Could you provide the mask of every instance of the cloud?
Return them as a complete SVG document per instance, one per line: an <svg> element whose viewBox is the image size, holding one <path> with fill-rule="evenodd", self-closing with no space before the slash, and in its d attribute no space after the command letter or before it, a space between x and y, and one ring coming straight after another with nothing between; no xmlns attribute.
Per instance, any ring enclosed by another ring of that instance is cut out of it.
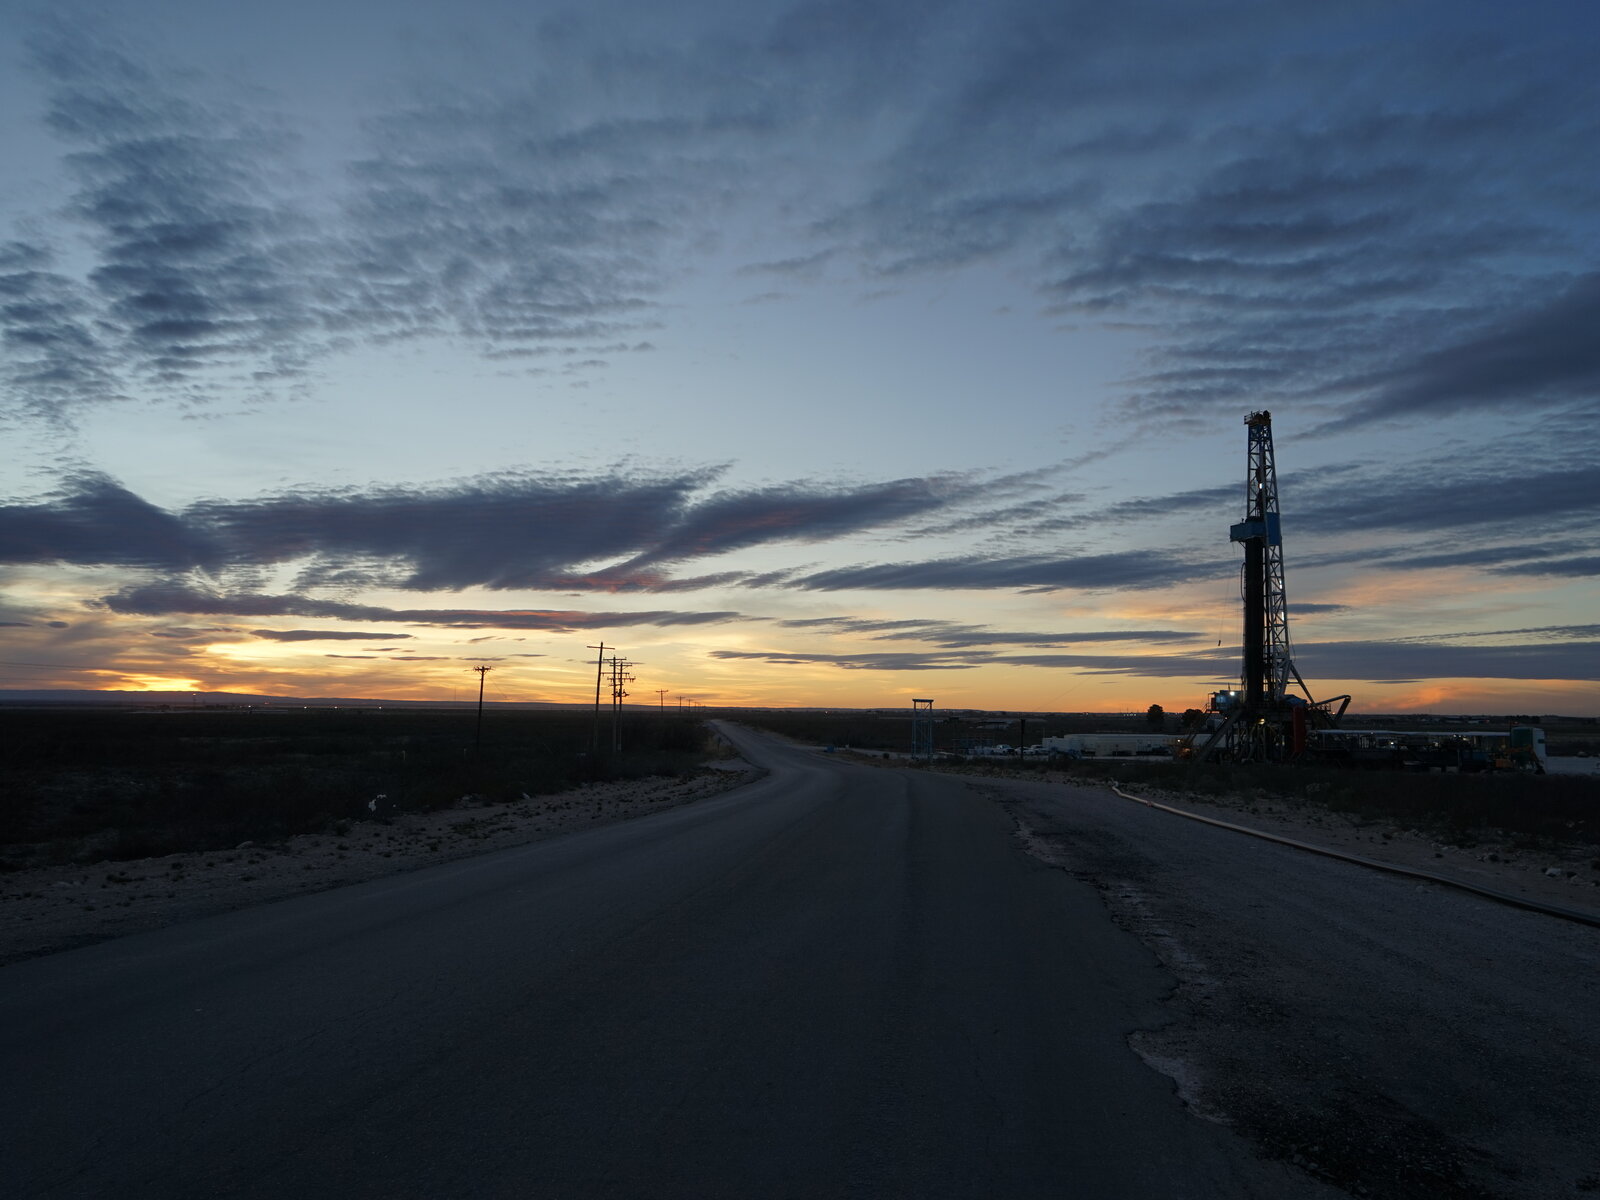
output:
<svg viewBox="0 0 1600 1200"><path fill-rule="evenodd" d="M1600 556L1584 556L1586 557L1561 558L1519 563L1492 568L1492 573L1503 575L1518 575L1551 576L1579 578L1600 576Z"/></svg>
<svg viewBox="0 0 1600 1200"><path fill-rule="evenodd" d="M1045 632L999 631L985 627L950 623L940 628L921 630L908 630L878 634L876 640L917 640L948 648L1015 645L1037 647L1115 642L1134 642L1158 644L1190 640L1203 636L1197 633L1168 630L1149 630Z"/></svg>
<svg viewBox="0 0 1600 1200"><path fill-rule="evenodd" d="M1468 542L1459 549L1367 546L1355 551L1331 551L1310 560L1296 548L1292 562L1299 566L1359 562L1396 568L1489 565L1522 559L1544 558L1588 547L1593 538L1583 536L1600 516L1600 466L1582 441L1565 452L1547 453L1531 463L1520 457L1450 455L1413 462L1401 471L1344 464L1279 476L1286 543L1303 531L1320 534L1367 533L1377 530L1427 534L1436 542L1458 532ZM1053 525L1064 528L1095 527L1113 521L1155 521L1173 513L1189 511L1238 512L1242 506L1242 486L1227 485L1122 501ZM1510 545L1471 541L1470 531L1498 530L1500 526L1517 537ZM1554 536L1561 540L1540 544L1536 539Z"/></svg>
<svg viewBox="0 0 1600 1200"><path fill-rule="evenodd" d="M0 323L14 407L32 412L131 394L199 400L222 389L277 392L333 348L451 337L494 360L561 346L571 364L605 364L671 317L660 297L736 217L798 235L755 248L744 271L809 285L841 263L857 266L864 285L976 263L1002 264L1036 283L1045 308L1150 330L1150 359L1126 386L1134 411L1182 417L1267 391L1369 419L1505 403L1594 406L1596 279L1587 224L1599 190L1586 165L1599 95L1570 11L1544 22L1425 1L1414 15L1385 6L1134 1L1095 12L1039 0L998 0L993 6L807 3L721 15L712 28L697 9L640 24L585 10L502 33L494 52L519 65L458 82L441 67L346 134L356 144L303 195L308 156L287 123L186 64L140 60L66 20L48 24L33 46L52 133L74 147L63 161L89 260L25 236L0 255Z"/></svg>
<svg viewBox="0 0 1600 1200"><path fill-rule="evenodd" d="M924 561L857 566L820 571L790 580L786 586L808 590L1007 589L1049 590L1122 588L1137 589L1162 587L1190 580L1213 578L1230 570L1232 565L1214 561L1192 562L1172 555L1148 551L1127 551L1110 554L1064 558L1037 556L992 559L973 556Z"/></svg>
<svg viewBox="0 0 1600 1200"><path fill-rule="evenodd" d="M237 561L264 563L310 558L326 570L378 561L387 572L399 572L401 585L416 590L485 586L493 588L540 587L574 574L579 563L626 555L667 538L706 476L690 474L656 479L599 478L541 479L513 477L436 489L383 488L364 493L302 492L240 503L212 502L193 506L186 515L230 546Z"/></svg>
<svg viewBox="0 0 1600 1200"><path fill-rule="evenodd" d="M422 625L459 628L524 629L564 633L632 625L672 626L717 623L742 619L740 613L729 611L695 612L645 611L605 613L544 610L405 609L326 600L291 595L225 594L205 591L181 584L133 585L99 599L98 606L123 615L214 614L257 617L287 616L365 621L401 621ZM358 636L369 640L407 635L368 632Z"/></svg>
<svg viewBox="0 0 1600 1200"><path fill-rule="evenodd" d="M647 552L616 569L620 573L685 559L707 557L774 541L819 542L876 527L892 525L936 511L979 490L972 478L906 478L885 483L828 489L809 484L717 493L694 504L665 538Z"/></svg>
<svg viewBox="0 0 1600 1200"><path fill-rule="evenodd" d="M705 229L718 184L738 175L739 146L755 146L771 130L759 84L733 87L734 73L708 89L698 46L638 54L623 73L591 44L556 48L557 36L545 36L537 51L554 57L489 92L424 86L363 125L361 148L322 182L335 199L311 201L294 190L305 169L300 140L284 120L240 103L247 95L182 64L139 58L70 21L45 20L32 41L32 65L47 90L49 132L75 148L62 161L73 188L67 211L85 235L91 261L76 275L59 268L65 257L36 239L0 248L0 337L9 351L4 376L13 409L49 414L132 394L198 403L232 390L254 396L281 392L331 349L420 337L461 337L491 358L562 343L584 350L574 369L606 365L598 354L650 349L638 334L656 327L655 297L673 273L662 253Z"/></svg>
<svg viewBox="0 0 1600 1200"><path fill-rule="evenodd" d="M1530 308L1500 313L1470 335L1429 352L1369 382L1371 397L1351 410L1344 424L1354 424L1371 417L1391 415L1450 415L1473 408L1581 401L1593 410L1600 395L1600 343L1593 332L1600 327L1600 271L1573 278L1559 293ZM1546 286L1559 287L1560 281L1552 278Z"/></svg>
<svg viewBox="0 0 1600 1200"><path fill-rule="evenodd" d="M847 198L814 225L820 250L849 248L880 274L900 275L981 261L1014 264L1038 279L1048 307L1086 319L1138 323L1151 335L1147 367L1127 381L1130 405L1147 416L1184 417L1266 392L1376 418L1503 402L1594 405L1593 284L1569 265L1593 258L1587 215L1600 195L1584 171L1598 89L1563 21L1508 26L1496 15L1423 5L1439 19L1413 24L1384 7L1234 4L1135 3L1096 14L1030 0L1015 0L967 35L961 60L933 59L944 79L920 95L864 194Z"/></svg>
<svg viewBox="0 0 1600 1200"><path fill-rule="evenodd" d="M201 529L146 502L106 476L86 472L69 478L41 504L11 504L0 506L0 562L110 565L172 571L220 566L225 556L223 548Z"/></svg>
<svg viewBox="0 0 1600 1200"><path fill-rule="evenodd" d="M1403 676L1419 678L1470 678L1532 680L1600 680L1600 641L1573 641L1508 645L1433 644L1409 641L1299 642L1294 649L1295 664L1315 692L1321 680L1387 681ZM1006 665L1077 670L1101 674L1154 677L1213 679L1237 676L1237 653L1220 650L1183 655L1157 656L1015 655L1000 660Z"/></svg>
<svg viewBox="0 0 1600 1200"><path fill-rule="evenodd" d="M220 635L231 635L237 631L227 627L193 627L174 626L165 628L150 630L149 636L181 641L214 640Z"/></svg>
<svg viewBox="0 0 1600 1200"><path fill-rule="evenodd" d="M1409 530L1432 533L1478 526L1506 526L1537 535L1565 525L1589 526L1600 511L1600 464L1539 466L1490 463L1446 464L1444 471L1431 464L1419 464L1416 470L1301 492L1286 524L1321 531ZM1526 550L1530 558L1540 553L1538 547ZM1490 554L1502 552L1499 548L1482 548Z"/></svg>
<svg viewBox="0 0 1600 1200"><path fill-rule="evenodd" d="M754 660L780 665L801 665L824 664L848 670L901 671L952 670L971 669L981 664L981 660L967 656L954 656L931 653L838 653L790 652L777 650L755 651L712 650L711 657L724 660Z"/></svg>
<svg viewBox="0 0 1600 1200"><path fill-rule="evenodd" d="M1391 681L1403 675L1419 679L1600 680L1600 640L1595 640L1593 625L1471 634L1440 634L1437 639L1415 639L1297 643L1295 663L1316 693L1321 680ZM788 651L780 649L711 651L714 658L761 661L777 665L828 665L847 670L920 671L1027 667L1101 675L1192 680L1198 685L1237 677L1239 663L1236 649L1206 648L1171 654L1010 654L990 650L957 648L938 651L901 653Z"/></svg>
<svg viewBox="0 0 1600 1200"><path fill-rule="evenodd" d="M1307 643L1295 647L1296 664L1310 680L1314 672L1328 678L1361 679L1375 681L1404 675L1420 678L1490 678L1531 680L1544 679L1600 681L1600 641L1565 640L1507 645L1475 645L1380 642Z"/></svg>
<svg viewBox="0 0 1600 1200"><path fill-rule="evenodd" d="M85 398L116 399L122 387L111 365L113 356L92 297L75 279L52 270L58 256L50 247L38 243L15 241L0 247L0 344L6 353L0 363L0 386L20 413L48 417Z"/></svg>
<svg viewBox="0 0 1600 1200"><path fill-rule="evenodd" d="M399 633L389 633L377 634L367 631L281 630L256 629L249 631L252 636L262 639L280 642L299 642L325 640L371 640L375 635L387 639L406 639L414 635Z"/></svg>
<svg viewBox="0 0 1600 1200"><path fill-rule="evenodd" d="M821 629L844 634L868 634L872 640L920 641L951 649L1004 645L1044 646L1108 642L1168 642L1192 639L1202 635L1182 631L1152 630L1059 632L998 631L989 627L937 619L898 619L880 620L843 617L785 619L777 624L784 628Z"/></svg>
<svg viewBox="0 0 1600 1200"><path fill-rule="evenodd" d="M202 501L174 514L157 508L104 476L71 477L44 502L0 506L0 561L141 567L175 573L301 563L296 588L382 586L422 591L466 588L676 592L723 586L770 587L787 573L726 571L676 580L665 572L666 565L770 544L811 543L901 524L982 495L982 481L973 477L935 477L860 484L800 482L760 489L704 493L715 472L706 470L659 476L535 476L511 474L433 488L388 487L359 491L300 491L244 501Z"/></svg>
<svg viewBox="0 0 1600 1200"><path fill-rule="evenodd" d="M56 368L53 393L58 399L105 400L101 391L126 378L177 396L202 397L219 378L235 384L294 374L327 340L315 283L320 272L308 218L282 199L275 179L289 160L292 138L262 119L182 99L156 72L61 22L35 42L35 62L50 84L48 123L53 133L81 147L64 160L74 186L68 210L86 232L96 259L81 283L38 273L31 278L34 306L21 320L40 332Z"/></svg>

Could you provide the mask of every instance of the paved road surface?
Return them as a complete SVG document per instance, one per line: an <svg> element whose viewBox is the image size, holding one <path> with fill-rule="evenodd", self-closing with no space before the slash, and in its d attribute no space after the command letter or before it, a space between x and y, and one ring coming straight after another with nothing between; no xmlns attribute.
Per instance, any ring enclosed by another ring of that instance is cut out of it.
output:
<svg viewBox="0 0 1600 1200"><path fill-rule="evenodd" d="M0 1193L9 1197L894 1197L1287 1197L1318 1192L1282 1166L1259 1161L1235 1134L1186 1114L1169 1083L1130 1053L1129 1030L1160 1023L1171 980L1135 940L1112 925L1094 889L1020 852L1006 812L952 780L866 768L734 730L769 778L704 803L531 846L41 958L0 970L0 1070L7 1083Z"/></svg>
<svg viewBox="0 0 1600 1200"><path fill-rule="evenodd" d="M1437 1200L1478 1197L1532 1200L1600 1194L1600 930L1500 905L1459 891L1361 868L1189 821L1118 798L1104 789L996 781L983 785L1029 830L1034 852L1098 887L1121 923L1154 948L1182 983L1168 1004L1173 1023L1135 1039L1141 1050L1170 1064L1201 1107L1226 1115L1238 1131L1359 1194L1379 1200ZM1594 910L1594 891L1581 879L1570 905ZM1384 858L1381 832L1372 830L1370 856Z"/></svg>
<svg viewBox="0 0 1600 1200"><path fill-rule="evenodd" d="M1259 1160L1236 1134L1186 1113L1169 1082L1129 1051L1128 1032L1161 1022L1170 980L1147 950L1111 922L1094 889L1020 851L1007 813L954 780L860 767L732 730L748 757L772 768L762 782L693 806L509 851L66 952L0 969L0 1074L7 1080L0 1193L9 1197L868 1197L1286 1197L1324 1193L1287 1167Z"/></svg>

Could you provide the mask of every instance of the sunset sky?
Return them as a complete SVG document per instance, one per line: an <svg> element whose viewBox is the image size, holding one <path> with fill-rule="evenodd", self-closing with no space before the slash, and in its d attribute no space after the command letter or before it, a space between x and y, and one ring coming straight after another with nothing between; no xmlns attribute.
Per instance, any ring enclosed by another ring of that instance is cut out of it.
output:
<svg viewBox="0 0 1600 1200"><path fill-rule="evenodd" d="M285 0L268 6L146 0L94 6L0 2L0 437L0 688L183 689L317 696L467 699L484 663L495 700L583 700L600 640L636 661L633 699L769 705L903 705L1041 710L1183 710L1238 677L1240 552L1227 531L1243 515L1247 412L1273 412L1295 662L1317 696L1352 692L1357 710L1600 714L1600 4L1458 0L805 3Z"/></svg>

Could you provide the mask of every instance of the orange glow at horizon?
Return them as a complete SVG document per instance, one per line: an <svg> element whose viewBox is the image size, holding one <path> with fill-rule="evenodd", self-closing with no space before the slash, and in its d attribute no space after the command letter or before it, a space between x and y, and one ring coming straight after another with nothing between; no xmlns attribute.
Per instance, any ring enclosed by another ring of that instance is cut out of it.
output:
<svg viewBox="0 0 1600 1200"><path fill-rule="evenodd" d="M212 690L193 677L174 677L149 674L131 673L121 675L114 686L94 690L121 690L143 692L187 691L191 692Z"/></svg>

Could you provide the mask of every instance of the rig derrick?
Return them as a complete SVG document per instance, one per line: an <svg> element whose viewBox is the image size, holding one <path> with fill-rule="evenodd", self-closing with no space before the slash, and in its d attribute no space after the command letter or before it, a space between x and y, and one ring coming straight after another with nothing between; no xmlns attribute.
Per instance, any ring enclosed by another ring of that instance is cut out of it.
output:
<svg viewBox="0 0 1600 1200"><path fill-rule="evenodd" d="M1245 519L1231 526L1229 539L1242 545L1243 658L1240 689L1212 692L1207 705L1207 730L1192 737L1189 753L1195 760L1218 759L1243 762L1290 761L1305 753L1309 729L1336 727L1351 699L1348 695L1315 701L1293 662L1289 636L1281 535L1270 412L1264 410L1246 415L1248 442ZM1290 694L1291 679L1305 696Z"/></svg>

